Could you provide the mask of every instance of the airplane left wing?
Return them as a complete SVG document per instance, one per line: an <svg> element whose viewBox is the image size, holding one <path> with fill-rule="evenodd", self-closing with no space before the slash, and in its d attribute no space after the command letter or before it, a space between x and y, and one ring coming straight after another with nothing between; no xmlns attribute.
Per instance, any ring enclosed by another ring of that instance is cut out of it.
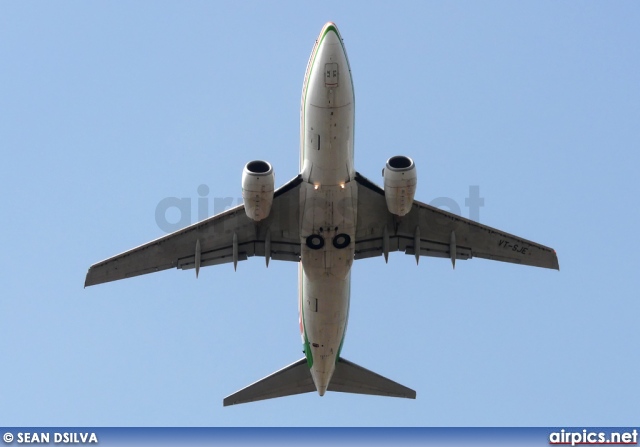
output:
<svg viewBox="0 0 640 447"><path fill-rule="evenodd" d="M557 255L553 249L481 224L423 203L414 200L411 211L401 218L391 214L388 210L383 189L356 172L356 181L358 185L358 202L355 259L384 255L388 256L389 251L402 251L415 257L426 256L450 258L454 264L456 259L465 260L473 257L560 270Z"/></svg>
<svg viewBox="0 0 640 447"><path fill-rule="evenodd" d="M299 175L275 191L270 215L258 223L249 218L241 205L98 263L91 266L86 276L85 287L154 272L171 268L188 269L195 268L199 259L199 267L241 261L253 256L267 256L271 259L299 262L300 256L299 216L299 186L302 180Z"/></svg>

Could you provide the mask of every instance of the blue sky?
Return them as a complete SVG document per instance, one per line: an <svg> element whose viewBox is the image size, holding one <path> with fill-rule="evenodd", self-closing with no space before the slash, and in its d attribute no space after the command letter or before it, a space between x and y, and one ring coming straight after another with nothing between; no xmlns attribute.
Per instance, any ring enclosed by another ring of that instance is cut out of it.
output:
<svg viewBox="0 0 640 447"><path fill-rule="evenodd" d="M139 426L513 426L639 425L640 408L639 276L637 184L640 138L640 5L636 2L379 2L339 4L335 2L99 2L2 2L0 17L0 183L3 193L0 270L0 426ZM387 266L381 258L358 261L353 268L351 314L343 356L418 391L416 401L330 393L322 398L312 394L223 408L223 397L301 357L297 320L297 265L253 258L234 269L231 265L203 268L197 281L192 271L173 271L82 289L89 265L164 234L155 219L156 206L166 197L189 198L193 205L191 221L197 220L198 186L207 184L209 210L226 197L239 198L241 169L248 160L267 159L274 165L278 185L298 174L300 92L307 60L323 23L336 21L349 53L356 94L356 168L377 183L386 158L402 153L415 159L419 181L416 197L426 203L443 196L456 202L466 218L469 188L477 184L484 201L479 221L557 249L561 272L473 259L458 263L454 272L447 260L422 259L418 268L412 256L393 253Z"/></svg>

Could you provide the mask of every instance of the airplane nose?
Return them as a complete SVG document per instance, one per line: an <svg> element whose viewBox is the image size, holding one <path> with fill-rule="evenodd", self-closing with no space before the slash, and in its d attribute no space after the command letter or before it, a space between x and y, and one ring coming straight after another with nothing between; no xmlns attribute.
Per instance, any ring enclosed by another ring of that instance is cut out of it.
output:
<svg viewBox="0 0 640 447"><path fill-rule="evenodd" d="M336 25L332 22L327 22L324 26L322 30L320 35L322 39L322 44L336 44L340 43L340 34Z"/></svg>

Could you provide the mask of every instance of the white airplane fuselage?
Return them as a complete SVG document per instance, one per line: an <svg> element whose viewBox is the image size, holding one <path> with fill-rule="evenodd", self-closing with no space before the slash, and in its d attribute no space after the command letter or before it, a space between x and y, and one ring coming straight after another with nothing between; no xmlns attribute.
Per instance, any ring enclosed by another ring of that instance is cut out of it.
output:
<svg viewBox="0 0 640 447"><path fill-rule="evenodd" d="M299 307L300 329L304 350L313 380L320 396L326 391L343 344L347 323L350 294L350 271L354 257L357 199L354 164L354 92L348 59L337 26L328 22L323 28L311 54L304 81L301 104L301 147L300 168L303 181L300 191L300 210L301 260L299 270Z"/></svg>

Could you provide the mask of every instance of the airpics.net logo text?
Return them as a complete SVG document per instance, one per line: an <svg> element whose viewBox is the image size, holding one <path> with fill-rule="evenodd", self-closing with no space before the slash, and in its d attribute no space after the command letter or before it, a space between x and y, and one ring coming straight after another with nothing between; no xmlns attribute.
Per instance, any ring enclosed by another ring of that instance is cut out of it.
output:
<svg viewBox="0 0 640 447"><path fill-rule="evenodd" d="M155 220L157 225L163 232L170 233L176 231L196 222L200 221L243 203L242 198L224 197L209 197L210 189L206 184L200 184L197 189L198 196L195 200L195 211L194 208L194 200L190 197L167 197L159 201L155 210ZM464 205L468 210L468 218L477 222L480 222L480 209L484 206L485 200L480 195L480 186L471 184L468 188L468 195L464 200ZM455 199L448 197L438 197L427 203L432 206L443 209L457 215L462 216L462 210L460 204ZM210 213L210 206L213 202L213 213Z"/></svg>
<svg viewBox="0 0 640 447"><path fill-rule="evenodd" d="M569 445L573 446L580 445L638 445L638 433L636 429L625 432L612 432L592 431L585 429L581 431L572 431L563 429L557 432L552 432L549 436L549 445Z"/></svg>

